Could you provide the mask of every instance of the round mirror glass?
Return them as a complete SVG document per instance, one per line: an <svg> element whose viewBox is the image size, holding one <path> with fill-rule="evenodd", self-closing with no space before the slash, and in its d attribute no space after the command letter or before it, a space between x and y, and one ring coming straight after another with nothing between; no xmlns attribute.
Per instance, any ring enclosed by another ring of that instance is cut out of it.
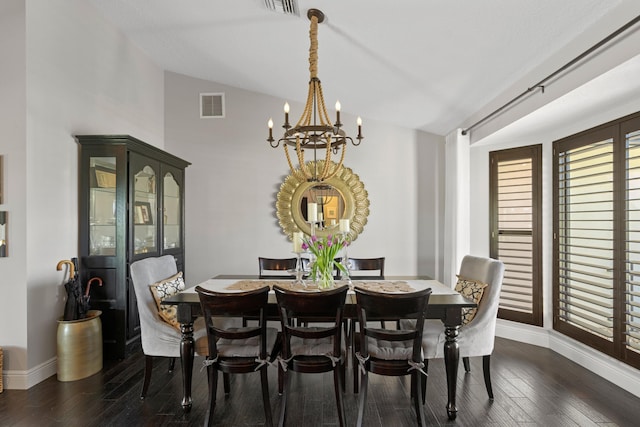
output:
<svg viewBox="0 0 640 427"><path fill-rule="evenodd" d="M321 230L326 229L338 229L339 219L344 218L345 208L345 200L341 193L335 188L328 184L317 184L307 189L303 194L299 208L306 223L309 219L309 206L315 204L317 223L317 228Z"/></svg>
<svg viewBox="0 0 640 427"><path fill-rule="evenodd" d="M369 205L368 194L358 175L353 173L351 169L343 165L334 176L320 183L300 180L293 174L289 175L282 184L277 196L276 207L278 219L283 232L291 238L294 231L301 231L308 235L312 234L309 219L314 217L308 210L316 208L315 234L319 236L326 236L339 231L339 219L349 219L350 223L349 237L353 242L362 231L366 223L369 212ZM306 164L311 168L315 167L322 168L325 161L318 161L316 166L313 161ZM332 163L332 167L337 167L336 163Z"/></svg>

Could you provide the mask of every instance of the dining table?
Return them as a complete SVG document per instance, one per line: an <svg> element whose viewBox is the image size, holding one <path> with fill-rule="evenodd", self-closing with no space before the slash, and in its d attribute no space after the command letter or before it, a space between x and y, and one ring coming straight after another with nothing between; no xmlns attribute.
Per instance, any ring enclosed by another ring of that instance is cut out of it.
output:
<svg viewBox="0 0 640 427"><path fill-rule="evenodd" d="M409 276L385 277L385 280L361 280L353 279L346 297L344 315L346 319L357 320L356 299L352 286L371 286L384 292L403 292L432 288L432 293L424 317L430 319L439 319L443 322L444 342L444 357L448 394L448 401L446 407L448 418L453 420L457 417L456 395L459 358L459 348L457 339L462 321L462 309L477 307L476 303L464 297L456 291L436 280ZM185 412L190 411L192 404L191 388L194 357L194 320L202 315L198 294L195 291L196 286L219 292L240 292L247 289L247 285L258 287L273 284L274 279L259 279L255 276L239 275L219 275L163 300L162 304L175 305L177 309L177 319L181 326L181 335L180 351L183 380L183 393L182 406ZM267 319L272 320L279 320L275 295L271 290L267 310ZM336 286L342 285L338 280ZM276 282L284 282L281 278ZM294 283L293 279L286 283ZM309 289L309 291L317 291L317 289Z"/></svg>

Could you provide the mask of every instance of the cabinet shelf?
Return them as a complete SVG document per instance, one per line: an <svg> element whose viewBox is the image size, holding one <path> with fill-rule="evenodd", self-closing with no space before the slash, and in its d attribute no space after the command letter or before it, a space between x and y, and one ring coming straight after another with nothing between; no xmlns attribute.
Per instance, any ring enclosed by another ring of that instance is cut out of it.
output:
<svg viewBox="0 0 640 427"><path fill-rule="evenodd" d="M96 187L92 187L90 191L96 193L115 194L116 192L116 188L108 188Z"/></svg>

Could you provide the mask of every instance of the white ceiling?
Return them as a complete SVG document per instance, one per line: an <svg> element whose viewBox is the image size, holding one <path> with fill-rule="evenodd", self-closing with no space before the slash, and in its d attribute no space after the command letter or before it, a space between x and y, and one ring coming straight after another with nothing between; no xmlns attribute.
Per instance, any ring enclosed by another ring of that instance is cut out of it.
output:
<svg viewBox="0 0 640 427"><path fill-rule="evenodd" d="M300 16L279 14L267 9L263 0L88 0L163 69L279 97L284 100L305 102L308 78L309 23L305 13L310 7L322 10L328 18L319 27L319 75L328 107L338 98L345 112L384 121L441 135L468 124L473 115L541 64L550 61L558 68L636 16L640 11L639 0L298 0ZM266 117L275 112L264 112Z"/></svg>

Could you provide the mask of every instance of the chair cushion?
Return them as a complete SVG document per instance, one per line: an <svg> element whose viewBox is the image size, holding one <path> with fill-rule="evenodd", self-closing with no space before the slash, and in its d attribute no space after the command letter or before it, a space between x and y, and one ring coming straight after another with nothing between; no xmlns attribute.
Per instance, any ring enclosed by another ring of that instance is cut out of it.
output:
<svg viewBox="0 0 640 427"><path fill-rule="evenodd" d="M391 341L375 339L367 336L368 340L367 346L369 355L375 358L387 360L408 360L412 359L413 351L413 340L403 341Z"/></svg>
<svg viewBox="0 0 640 427"><path fill-rule="evenodd" d="M260 336L256 336L242 340L219 339L216 344L219 356L226 357L260 357ZM276 328L270 328L266 328L266 347L267 353L268 355L275 344L278 332ZM255 329L250 327L248 328L229 328L228 332L238 332L249 329Z"/></svg>
<svg viewBox="0 0 640 427"><path fill-rule="evenodd" d="M179 330L180 330L180 324L177 320L177 309L175 305L162 305L161 302L165 299L178 293L185 289L185 285L182 272L179 272L174 275L153 284L149 286L157 306L159 315L163 320Z"/></svg>
<svg viewBox="0 0 640 427"><path fill-rule="evenodd" d="M200 317L194 320L194 332L193 336L194 340L194 349L196 355L205 356L209 354L208 342L208 338L206 330L204 318Z"/></svg>
<svg viewBox="0 0 640 427"><path fill-rule="evenodd" d="M305 339L297 337L291 337L291 352L293 356L302 355L320 355L331 354L333 351L333 339L330 337L319 339Z"/></svg>
<svg viewBox="0 0 640 427"><path fill-rule="evenodd" d="M292 356L305 355L311 356L318 355L325 355L333 353L333 336L318 339L304 338L293 336L290 338L291 352ZM316 329L312 327L307 329Z"/></svg>
<svg viewBox="0 0 640 427"><path fill-rule="evenodd" d="M484 292L484 290L488 285L485 283L471 279L467 279L457 275L458 279L455 290L465 297L479 304ZM469 323L475 316L477 312L477 308L462 308L462 324L463 326Z"/></svg>

